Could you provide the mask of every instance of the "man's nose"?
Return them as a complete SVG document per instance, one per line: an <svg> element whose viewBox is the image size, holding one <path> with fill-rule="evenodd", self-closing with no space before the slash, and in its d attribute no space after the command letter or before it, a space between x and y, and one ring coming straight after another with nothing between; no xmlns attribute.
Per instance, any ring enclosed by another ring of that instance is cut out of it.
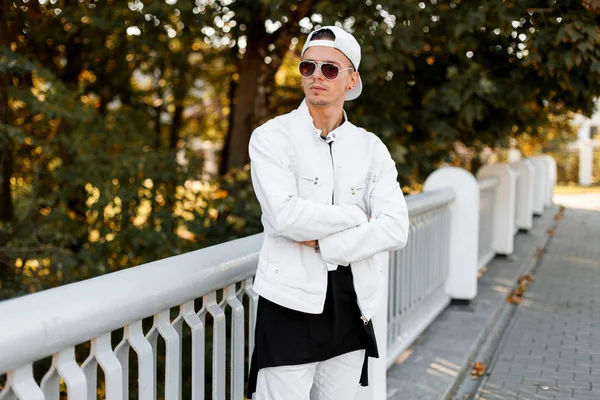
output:
<svg viewBox="0 0 600 400"><path fill-rule="evenodd" d="M324 77L321 70L321 65L317 65L317 66L313 75L313 78L323 80L324 78Z"/></svg>

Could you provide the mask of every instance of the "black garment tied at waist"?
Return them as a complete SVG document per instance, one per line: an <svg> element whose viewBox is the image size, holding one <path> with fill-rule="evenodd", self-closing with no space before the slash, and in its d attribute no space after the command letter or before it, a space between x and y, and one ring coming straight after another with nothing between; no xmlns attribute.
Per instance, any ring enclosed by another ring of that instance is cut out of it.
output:
<svg viewBox="0 0 600 400"><path fill-rule="evenodd" d="M247 393L250 399L256 390L256 386L258 371L263 368L290 365L297 365L324 361L337 356L362 349L366 350L360 381L361 386L368 386L368 357L379 357L372 321L365 325L361 318L353 282L351 267L340 266L334 271L329 271L326 298L322 314L309 314L286 308L260 297L258 303L255 337L255 345L251 360Z"/></svg>

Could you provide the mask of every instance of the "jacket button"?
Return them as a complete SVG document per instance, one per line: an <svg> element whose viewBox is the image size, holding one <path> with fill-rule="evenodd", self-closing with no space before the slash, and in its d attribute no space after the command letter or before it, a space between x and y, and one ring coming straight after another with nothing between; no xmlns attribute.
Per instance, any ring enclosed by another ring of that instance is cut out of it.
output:
<svg viewBox="0 0 600 400"><path fill-rule="evenodd" d="M318 182L316 181L314 181L314 185L317 185Z"/></svg>
<svg viewBox="0 0 600 400"><path fill-rule="evenodd" d="M316 177L315 176L315 180L318 180L320 178Z"/></svg>
<svg viewBox="0 0 600 400"><path fill-rule="evenodd" d="M353 189L351 193L353 194L351 195L355 195L355 191Z"/></svg>
<svg viewBox="0 0 600 400"><path fill-rule="evenodd" d="M275 269L275 273L279 273L279 269Z"/></svg>
<svg viewBox="0 0 600 400"><path fill-rule="evenodd" d="M333 138L336 138L336 134L332 134Z"/></svg>

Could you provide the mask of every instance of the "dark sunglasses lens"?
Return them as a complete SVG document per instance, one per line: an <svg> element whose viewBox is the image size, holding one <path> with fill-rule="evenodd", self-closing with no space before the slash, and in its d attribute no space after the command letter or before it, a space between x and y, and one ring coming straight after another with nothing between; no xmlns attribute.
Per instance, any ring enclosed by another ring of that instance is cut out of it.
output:
<svg viewBox="0 0 600 400"><path fill-rule="evenodd" d="M302 61L299 65L299 70L300 74L304 77L309 77L313 75L315 71L316 66L314 63L306 61Z"/></svg>
<svg viewBox="0 0 600 400"><path fill-rule="evenodd" d="M326 79L331 80L336 79L339 73L339 69L336 65L327 63L323 63L321 67L321 71L323 75Z"/></svg>

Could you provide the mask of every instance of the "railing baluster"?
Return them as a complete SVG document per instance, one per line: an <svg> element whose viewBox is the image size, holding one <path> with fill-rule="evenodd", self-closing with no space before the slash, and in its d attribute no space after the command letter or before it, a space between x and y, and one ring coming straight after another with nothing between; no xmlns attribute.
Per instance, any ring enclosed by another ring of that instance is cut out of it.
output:
<svg viewBox="0 0 600 400"><path fill-rule="evenodd" d="M53 363L56 359L56 368L58 373L65 383L67 387L67 395L72 399L84 399L87 392L87 383L85 375L75 360L75 347L70 347L53 356Z"/></svg>
<svg viewBox="0 0 600 400"><path fill-rule="evenodd" d="M399 283L399 275L401 274L400 257L400 251L394 251L392 259L393 263L391 266L389 282L390 284L390 290L395 291L395 296L392 313L390 313L388 325L388 348L399 334L398 318L401 312L402 287ZM392 269L394 270L394 275L391 274Z"/></svg>
<svg viewBox="0 0 600 400"><path fill-rule="evenodd" d="M251 356L253 351L255 342L254 331L256 323L258 301L259 295L253 290L253 282L254 278L247 278L243 283L245 292L248 297L249 301L249 340L248 346L249 350L249 357Z"/></svg>
<svg viewBox="0 0 600 400"><path fill-rule="evenodd" d="M97 370L98 364L94 354L90 354L84 362L81 367L86 378L87 384L87 391L86 400L97 400L97 393L96 395L97 388Z"/></svg>
<svg viewBox="0 0 600 400"><path fill-rule="evenodd" d="M138 361L138 398L141 400L156 400L155 390L156 384L154 362L154 354L152 346L143 333L142 321L140 320L125 327L124 336L127 340L137 355Z"/></svg>
<svg viewBox="0 0 600 400"><path fill-rule="evenodd" d="M216 300L216 291L203 297L208 313L213 317L213 333L212 366L213 370L212 379L212 398L215 400L225 400L226 351L226 321L225 314Z"/></svg>
<svg viewBox="0 0 600 400"><path fill-rule="evenodd" d="M128 341L124 338L117 346L115 349L115 354L121 366L122 372L122 383L123 399L129 399L129 353L130 345Z"/></svg>
<svg viewBox="0 0 600 400"><path fill-rule="evenodd" d="M237 296L236 283L224 289L224 295L231 310L231 351L230 355L231 367L231 388L231 399L242 399L244 394L244 380L245 376L244 372L244 308Z"/></svg>
<svg viewBox="0 0 600 400"><path fill-rule="evenodd" d="M8 385L11 387L17 398L24 400L44 400L44 394L35 381L33 375L33 368L31 363L24 366L8 372L7 381Z"/></svg>
<svg viewBox="0 0 600 400"><path fill-rule="evenodd" d="M170 309L166 309L155 316L155 321L158 331L165 341L166 360L165 373L165 400L179 400L180 396L181 383L181 341L180 336L170 320Z"/></svg>
<svg viewBox="0 0 600 400"><path fill-rule="evenodd" d="M400 316L404 315L408 307L409 300L410 296L410 292L408 288L409 284L409 254L407 248L401 250L400 265L401 269L400 280L399 284L401 285L402 291L402 300L399 315ZM409 235L409 246L412 239Z"/></svg>
<svg viewBox="0 0 600 400"><path fill-rule="evenodd" d="M191 329L192 350L192 400L204 400L205 380L204 376L205 370L205 324L203 319L199 318L195 310L194 300L192 300L182 305L180 310L185 321Z"/></svg>
<svg viewBox="0 0 600 400"><path fill-rule="evenodd" d="M53 357L51 366L49 370L44 375L41 382L40 387L44 395L46 400L59 400L60 396L60 378L56 369L56 359L57 358Z"/></svg>
<svg viewBox="0 0 600 400"><path fill-rule="evenodd" d="M18 400L15 394L8 384L2 390L0 390L0 400Z"/></svg>
<svg viewBox="0 0 600 400"><path fill-rule="evenodd" d="M418 221L415 217L414 230L412 237L412 245L410 249L411 261L410 259L411 282L410 291L411 289L411 297L410 308L412 309L413 305L417 302L418 296L419 295L418 288L420 261L417 256L419 245L420 240L419 236Z"/></svg>
<svg viewBox="0 0 600 400"><path fill-rule="evenodd" d="M91 354L95 355L96 360L104 372L106 387L106 400L113 400L122 399L123 393L122 368L112 349L111 340L111 334L110 332L92 340L92 345Z"/></svg>

